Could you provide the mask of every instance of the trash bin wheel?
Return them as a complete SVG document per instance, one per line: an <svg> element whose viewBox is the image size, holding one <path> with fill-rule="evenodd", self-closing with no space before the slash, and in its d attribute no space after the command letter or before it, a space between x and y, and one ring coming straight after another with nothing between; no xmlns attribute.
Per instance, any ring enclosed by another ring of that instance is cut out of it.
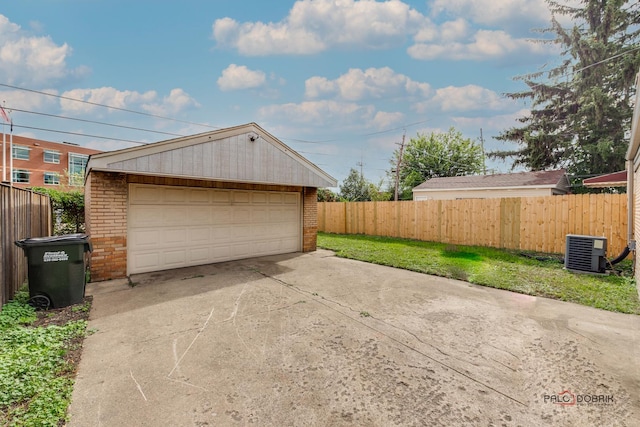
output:
<svg viewBox="0 0 640 427"><path fill-rule="evenodd" d="M37 311L44 310L48 310L51 306L51 300L45 295L36 295L28 300L28 304L35 308Z"/></svg>

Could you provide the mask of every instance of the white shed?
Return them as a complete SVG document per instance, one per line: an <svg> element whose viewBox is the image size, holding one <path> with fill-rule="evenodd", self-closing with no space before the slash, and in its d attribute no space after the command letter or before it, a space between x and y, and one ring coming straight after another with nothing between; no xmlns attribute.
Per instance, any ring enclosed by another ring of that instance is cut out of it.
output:
<svg viewBox="0 0 640 427"><path fill-rule="evenodd" d="M438 200L476 198L497 198L546 196L567 194L571 188L564 169L559 170L526 172L503 174L479 175L433 178L426 181L413 189L413 200L416 201L433 199Z"/></svg>

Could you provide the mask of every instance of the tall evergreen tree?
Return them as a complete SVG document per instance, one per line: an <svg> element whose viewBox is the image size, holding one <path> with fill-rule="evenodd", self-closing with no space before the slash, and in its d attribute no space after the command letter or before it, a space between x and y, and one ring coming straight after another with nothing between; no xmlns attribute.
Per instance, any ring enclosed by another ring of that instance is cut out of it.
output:
<svg viewBox="0 0 640 427"><path fill-rule="evenodd" d="M624 169L624 154L628 144L626 136L630 129L635 76L640 66L640 6L636 0L579 0L579 6L572 6L553 0L546 0L553 14L550 28L544 31L555 35L554 39L537 40L541 43L554 43L561 47L561 63L549 70L516 77L529 87L525 91L505 94L509 98L531 100L530 115L519 119L522 125L504 131L496 138L517 143L520 149L491 152L490 157L505 159L512 158L515 166L524 166L535 171L562 166L568 168L570 173L581 175L613 172ZM562 27L559 16L568 17L573 24L571 28Z"/></svg>

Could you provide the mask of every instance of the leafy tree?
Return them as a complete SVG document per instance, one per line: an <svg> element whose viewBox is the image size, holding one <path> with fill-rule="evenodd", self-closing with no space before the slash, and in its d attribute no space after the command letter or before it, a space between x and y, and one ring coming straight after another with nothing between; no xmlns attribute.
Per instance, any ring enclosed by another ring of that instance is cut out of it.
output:
<svg viewBox="0 0 640 427"><path fill-rule="evenodd" d="M370 200L370 189L369 184L359 172L352 167L349 174L340 187L340 192L339 194L340 198L346 201L365 201Z"/></svg>
<svg viewBox="0 0 640 427"><path fill-rule="evenodd" d="M57 219L54 226L54 234L62 234L83 232L85 225L85 213L84 192L77 190L65 191L49 188L35 187L31 189L35 192L48 195L51 200L53 209Z"/></svg>
<svg viewBox="0 0 640 427"><path fill-rule="evenodd" d="M470 139L463 137L462 133L452 127L445 133L418 134L416 138L412 138L405 147L399 169L399 186L400 200L412 200L412 189L430 178L468 175L481 173L483 169L483 158L481 146L475 143ZM392 161L392 170L388 173L395 183L395 172L400 154L400 149L396 149Z"/></svg>
<svg viewBox="0 0 640 427"><path fill-rule="evenodd" d="M382 182L375 184L365 179L357 170L352 168L349 174L340 187L340 191L339 196L342 201L376 201L389 200L389 193L382 190Z"/></svg>
<svg viewBox="0 0 640 427"><path fill-rule="evenodd" d="M317 201L320 202L334 202L338 201L338 196L332 191L326 188L318 188L317 193Z"/></svg>
<svg viewBox="0 0 640 427"><path fill-rule="evenodd" d="M578 175L608 173L624 169L624 154L628 144L625 135L629 132L632 113L631 101L634 89L634 79L640 65L640 25L640 7L638 3L625 0L581 0L576 4L569 5L553 0L546 0L554 16L546 33L553 33L555 38L538 40L539 43L560 45L561 49L561 63L552 69L516 77L528 86L527 90L506 94L508 98L531 100L531 113L519 120L523 125L505 130L496 139L514 142L521 148L490 153L491 157L503 159L512 158L514 167L521 165L533 170L561 167L567 167L570 173ZM573 23L572 28L563 28L556 16L568 17Z"/></svg>

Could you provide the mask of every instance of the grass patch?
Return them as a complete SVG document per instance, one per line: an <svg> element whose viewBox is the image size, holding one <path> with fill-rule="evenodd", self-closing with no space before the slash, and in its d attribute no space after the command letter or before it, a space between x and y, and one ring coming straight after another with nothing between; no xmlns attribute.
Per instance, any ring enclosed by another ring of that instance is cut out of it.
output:
<svg viewBox="0 0 640 427"><path fill-rule="evenodd" d="M512 251L484 247L462 246L385 237L318 233L318 246L335 252L337 256L461 280L480 285L503 289L525 294L562 300L606 310L624 313L640 314L640 302L631 272L630 261L622 261L618 274L602 275L576 274L565 270L558 256L543 254L519 253Z"/></svg>
<svg viewBox="0 0 640 427"><path fill-rule="evenodd" d="M0 426L62 426L67 420L67 409L70 402L76 366L79 359L82 340L86 333L87 320L75 320L82 315L87 316L90 306L90 300L81 305L40 314L27 304L28 292L19 292L13 300L3 306L0 312ZM64 322L56 322L56 318L64 318Z"/></svg>

